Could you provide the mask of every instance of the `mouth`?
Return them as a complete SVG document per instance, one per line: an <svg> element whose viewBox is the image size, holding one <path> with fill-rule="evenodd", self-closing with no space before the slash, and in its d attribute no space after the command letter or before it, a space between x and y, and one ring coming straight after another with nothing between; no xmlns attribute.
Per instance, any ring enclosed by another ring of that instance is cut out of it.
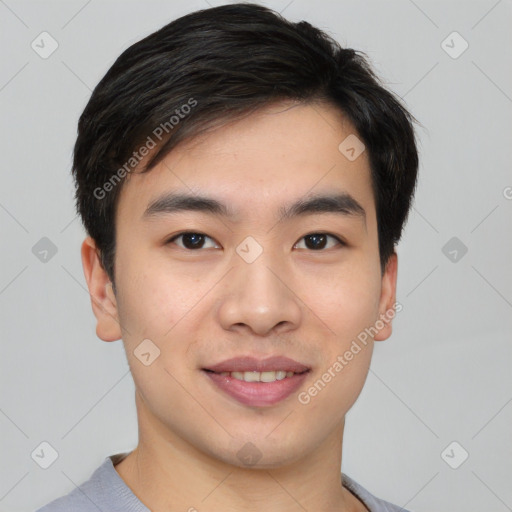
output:
<svg viewBox="0 0 512 512"><path fill-rule="evenodd" d="M216 365L201 369L209 381L221 393L229 396L245 406L262 407L274 405L288 397L300 387L312 369L287 357L277 357L261 360L251 357L232 358Z"/></svg>
<svg viewBox="0 0 512 512"><path fill-rule="evenodd" d="M242 372L238 371L226 372L228 371L220 372L215 372L205 368L204 371L218 375L228 377L246 382L258 382L269 383L293 377L295 375L301 375L308 372L310 370L306 370L302 372L296 372L283 370L259 372L255 371L248 371Z"/></svg>

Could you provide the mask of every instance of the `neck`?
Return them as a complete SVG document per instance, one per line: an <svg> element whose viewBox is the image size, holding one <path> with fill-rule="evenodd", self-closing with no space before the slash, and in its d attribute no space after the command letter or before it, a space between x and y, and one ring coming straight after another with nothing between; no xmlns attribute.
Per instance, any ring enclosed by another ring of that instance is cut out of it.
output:
<svg viewBox="0 0 512 512"><path fill-rule="evenodd" d="M137 391L136 397L139 426L139 445L114 468L142 503L153 512L180 510L204 512L222 510L226 512L244 511L255 512L263 509L269 512L318 512L328 510L340 512L356 512L367 508L341 484L341 464L344 421L332 432L316 450L297 462L266 468L237 467L197 449L167 428L149 412Z"/></svg>

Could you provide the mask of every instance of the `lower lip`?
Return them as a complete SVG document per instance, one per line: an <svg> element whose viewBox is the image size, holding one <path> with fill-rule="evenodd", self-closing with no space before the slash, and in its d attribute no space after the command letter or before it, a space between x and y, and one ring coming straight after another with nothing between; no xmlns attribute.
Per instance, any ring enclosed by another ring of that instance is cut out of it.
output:
<svg viewBox="0 0 512 512"><path fill-rule="evenodd" d="M219 374L203 370L203 371L217 387L244 405L261 407L273 405L285 399L298 389L304 381L309 372L306 372L272 382L247 382L227 376L223 376Z"/></svg>

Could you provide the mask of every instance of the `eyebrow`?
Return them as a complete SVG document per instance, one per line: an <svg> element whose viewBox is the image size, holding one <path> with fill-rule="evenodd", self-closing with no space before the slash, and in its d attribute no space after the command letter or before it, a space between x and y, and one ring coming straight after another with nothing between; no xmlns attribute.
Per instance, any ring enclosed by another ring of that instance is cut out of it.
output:
<svg viewBox="0 0 512 512"><path fill-rule="evenodd" d="M332 213L360 218L366 227L366 212L359 202L349 194L345 192L335 194L317 195L300 199L289 205L280 207L278 211L278 221L285 220L299 216L323 213ZM206 196L177 193L168 193L154 199L148 206L142 216L143 220L169 214L178 213L184 211L192 211L208 213L216 216L234 219L238 215L231 207L215 199Z"/></svg>

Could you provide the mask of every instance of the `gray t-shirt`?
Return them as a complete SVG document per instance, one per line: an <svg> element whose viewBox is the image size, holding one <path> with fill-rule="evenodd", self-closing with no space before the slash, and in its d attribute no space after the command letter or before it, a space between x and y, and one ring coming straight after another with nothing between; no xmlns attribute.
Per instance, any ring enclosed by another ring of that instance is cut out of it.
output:
<svg viewBox="0 0 512 512"><path fill-rule="evenodd" d="M77 488L73 489L70 493L54 500L35 512L151 512L133 493L114 468L129 453L119 453L105 458L103 463L95 470L89 479ZM364 503L370 512L409 512L404 509L375 497L346 475L342 475L342 484Z"/></svg>

